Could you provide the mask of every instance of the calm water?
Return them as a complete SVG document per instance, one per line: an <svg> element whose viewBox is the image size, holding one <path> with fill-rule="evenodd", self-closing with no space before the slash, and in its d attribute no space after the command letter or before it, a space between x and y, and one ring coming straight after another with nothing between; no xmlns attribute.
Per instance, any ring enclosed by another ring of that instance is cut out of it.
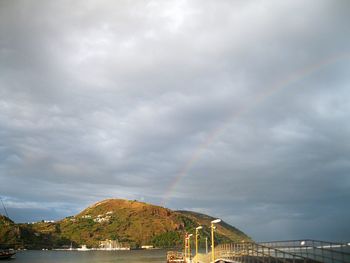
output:
<svg viewBox="0 0 350 263"><path fill-rule="evenodd" d="M130 251L21 251L16 254L16 258L9 261L15 263L59 263L63 262L68 263L90 263L94 262L103 263L110 263L114 262L123 263L162 263L166 262L166 250L134 250Z"/></svg>

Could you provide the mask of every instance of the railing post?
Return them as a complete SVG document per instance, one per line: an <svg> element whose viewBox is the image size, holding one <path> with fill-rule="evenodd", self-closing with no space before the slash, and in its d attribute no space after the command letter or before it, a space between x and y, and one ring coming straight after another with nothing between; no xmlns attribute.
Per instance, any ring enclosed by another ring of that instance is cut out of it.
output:
<svg viewBox="0 0 350 263"><path fill-rule="evenodd" d="M342 261L345 262L345 258L344 249L344 244L341 244L341 251L340 249L342 256Z"/></svg>
<svg viewBox="0 0 350 263"><path fill-rule="evenodd" d="M300 242L299 247L299 253L302 257L303 256L302 245Z"/></svg>
<svg viewBox="0 0 350 263"><path fill-rule="evenodd" d="M333 250L332 244L330 242L330 251L331 255L332 263L334 262L334 254L332 250Z"/></svg>

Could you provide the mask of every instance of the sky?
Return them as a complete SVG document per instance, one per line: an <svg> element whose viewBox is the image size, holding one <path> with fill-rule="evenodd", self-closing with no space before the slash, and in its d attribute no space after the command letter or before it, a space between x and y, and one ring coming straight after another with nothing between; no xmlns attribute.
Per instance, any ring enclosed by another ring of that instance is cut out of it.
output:
<svg viewBox="0 0 350 263"><path fill-rule="evenodd" d="M17 222L28 222L40 220L56 220L75 214L93 203L108 198L122 198L142 201L174 209L191 210L218 217L242 230L254 239L260 241L310 238L333 241L350 241L350 26L350 2L345 0L278 0L260 1L256 0L134 1L119 0L115 1L86 0L82 1L13 1L0 1L0 194L11 218Z"/></svg>

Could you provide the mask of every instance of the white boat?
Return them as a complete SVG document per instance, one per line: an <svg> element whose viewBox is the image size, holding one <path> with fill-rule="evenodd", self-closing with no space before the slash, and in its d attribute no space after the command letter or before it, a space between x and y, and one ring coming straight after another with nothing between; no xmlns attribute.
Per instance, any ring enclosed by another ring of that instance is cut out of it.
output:
<svg viewBox="0 0 350 263"><path fill-rule="evenodd" d="M82 245L82 247L77 249L79 251L88 251L91 249L88 249L86 245Z"/></svg>

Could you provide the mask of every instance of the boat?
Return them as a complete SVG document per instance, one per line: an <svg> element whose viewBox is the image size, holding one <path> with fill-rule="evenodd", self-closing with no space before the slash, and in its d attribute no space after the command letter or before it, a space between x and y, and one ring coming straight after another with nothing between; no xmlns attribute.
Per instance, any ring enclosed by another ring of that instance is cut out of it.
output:
<svg viewBox="0 0 350 263"><path fill-rule="evenodd" d="M0 250L0 260L5 259L9 259L13 257L16 253L14 250L10 249L5 249L7 250Z"/></svg>
<svg viewBox="0 0 350 263"><path fill-rule="evenodd" d="M86 245L82 245L81 248L76 249L79 251L88 251L91 249L87 248L87 246Z"/></svg>

